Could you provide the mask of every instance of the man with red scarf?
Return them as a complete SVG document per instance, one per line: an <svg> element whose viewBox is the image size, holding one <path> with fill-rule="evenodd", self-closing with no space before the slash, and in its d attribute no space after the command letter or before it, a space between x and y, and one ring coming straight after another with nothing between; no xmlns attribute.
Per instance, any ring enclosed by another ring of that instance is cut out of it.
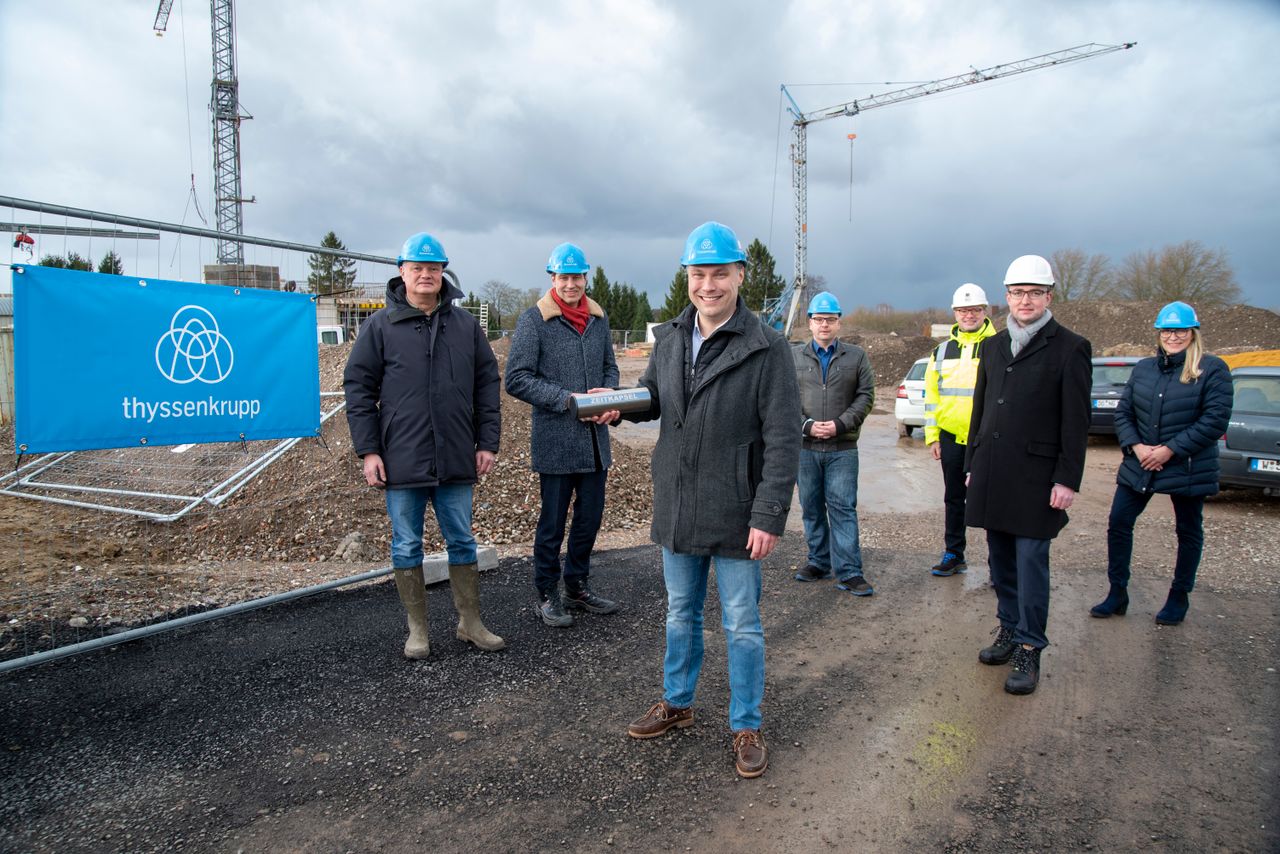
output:
<svg viewBox="0 0 1280 854"><path fill-rule="evenodd" d="M541 509L534 543L534 580L540 600L540 615L546 626L571 627L573 618L566 609L598 614L616 613L619 605L589 590L590 557L603 516L607 472L612 460L607 425L617 420L619 412L611 411L578 421L568 410L572 394L616 389L619 378L608 321L600 305L585 295L589 266L580 247L565 242L553 249L546 268L551 277L551 289L519 317L506 367L505 387L509 395L532 405L531 467L540 475ZM560 549L565 536L566 519L571 501L574 513L563 565L564 597L558 590L561 576Z"/></svg>

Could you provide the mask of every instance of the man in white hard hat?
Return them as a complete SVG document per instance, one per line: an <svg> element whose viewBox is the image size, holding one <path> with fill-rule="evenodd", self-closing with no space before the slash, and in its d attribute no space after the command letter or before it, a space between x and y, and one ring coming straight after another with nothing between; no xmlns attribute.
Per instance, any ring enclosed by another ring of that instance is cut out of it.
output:
<svg viewBox="0 0 1280 854"><path fill-rule="evenodd" d="M987 341L979 366L966 462L969 474L966 513L967 525L986 528L991 576L997 593L999 622L993 643L980 651L978 660L989 665L1013 664L1003 689L1012 694L1030 694L1038 684L1041 651L1049 643L1046 635L1049 601L1049 556L1051 541L1068 522L1067 514L1083 477L1090 414L1091 346L1088 340L1060 325L1049 310L1055 279L1047 260L1029 254L1013 261L1005 275L1006 295L1010 311L1007 328Z"/></svg>
<svg viewBox="0 0 1280 854"><path fill-rule="evenodd" d="M835 295L825 291L814 296L807 309L812 340L791 346L801 398L802 436L798 485L808 552L808 564L794 575L796 581L809 582L837 577L836 588L861 598L875 593L864 575L857 514L858 442L861 426L874 405L874 374L864 348L838 339L842 309Z"/></svg>
<svg viewBox="0 0 1280 854"><path fill-rule="evenodd" d="M966 494L964 461L973 405L973 397L983 342L997 333L988 315L988 299L983 289L975 283L965 283L954 292L952 303L955 320L948 339L937 346L931 356L925 374L925 441L931 450L934 459L940 461L944 480L944 549L940 562L931 568L933 576L948 577L966 570L965 500Z"/></svg>

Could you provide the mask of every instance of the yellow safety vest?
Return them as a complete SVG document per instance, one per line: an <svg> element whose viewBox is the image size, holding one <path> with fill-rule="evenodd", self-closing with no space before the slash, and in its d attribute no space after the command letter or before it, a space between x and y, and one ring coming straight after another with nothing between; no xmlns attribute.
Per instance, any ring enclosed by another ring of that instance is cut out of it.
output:
<svg viewBox="0 0 1280 854"><path fill-rule="evenodd" d="M936 347L926 368L925 381L925 440L927 445L938 441L940 429L954 434L959 445L967 443L982 342L998 332L987 317L981 326L973 332L961 332L958 324L953 325L950 338Z"/></svg>

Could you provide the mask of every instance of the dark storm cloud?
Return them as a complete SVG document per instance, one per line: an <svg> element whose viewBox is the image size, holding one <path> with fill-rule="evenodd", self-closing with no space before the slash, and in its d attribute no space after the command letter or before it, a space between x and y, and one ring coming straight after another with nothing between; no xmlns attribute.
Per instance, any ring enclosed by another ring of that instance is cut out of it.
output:
<svg viewBox="0 0 1280 854"><path fill-rule="evenodd" d="M470 281L535 282L550 245L573 238L612 276L646 287L659 302L689 229L710 217L731 223L745 240L768 238L782 274L792 270L791 117L780 113L779 84L853 83L849 86L795 86L792 93L806 112L891 88L881 81L927 80L1093 41L1139 40L1134 50L809 127L809 267L852 303L939 304L960 280L996 284L1010 258L1074 246L1113 257L1193 238L1229 251L1248 299L1271 306L1277 302L1272 262L1280 172L1280 118L1273 104L1280 73L1269 58L1280 29L1274 4L1106 3L991 5L848 3L505 2L240 4L237 19L242 102L256 117L243 126L244 190L259 201L245 211L246 230L311 243L332 228L354 249L393 254L405 235L425 228L440 234ZM113 4L81 2L0 7L0 192L48 201L175 221L183 217L192 172L209 213L208 7L177 4L165 39L151 37L152 0Z"/></svg>

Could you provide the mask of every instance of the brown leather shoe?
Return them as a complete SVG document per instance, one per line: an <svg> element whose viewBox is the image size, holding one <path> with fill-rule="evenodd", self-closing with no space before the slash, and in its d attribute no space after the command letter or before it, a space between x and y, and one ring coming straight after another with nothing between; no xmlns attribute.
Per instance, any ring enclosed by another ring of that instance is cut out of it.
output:
<svg viewBox="0 0 1280 854"><path fill-rule="evenodd" d="M764 774L768 764L768 753L759 730L744 729L733 733L733 749L735 757L735 767L738 774L744 778L754 778Z"/></svg>
<svg viewBox="0 0 1280 854"><path fill-rule="evenodd" d="M643 715L630 723L627 730L629 736L639 739L658 737L673 728L687 728L695 722L692 707L679 708L669 705L664 699L655 704Z"/></svg>

